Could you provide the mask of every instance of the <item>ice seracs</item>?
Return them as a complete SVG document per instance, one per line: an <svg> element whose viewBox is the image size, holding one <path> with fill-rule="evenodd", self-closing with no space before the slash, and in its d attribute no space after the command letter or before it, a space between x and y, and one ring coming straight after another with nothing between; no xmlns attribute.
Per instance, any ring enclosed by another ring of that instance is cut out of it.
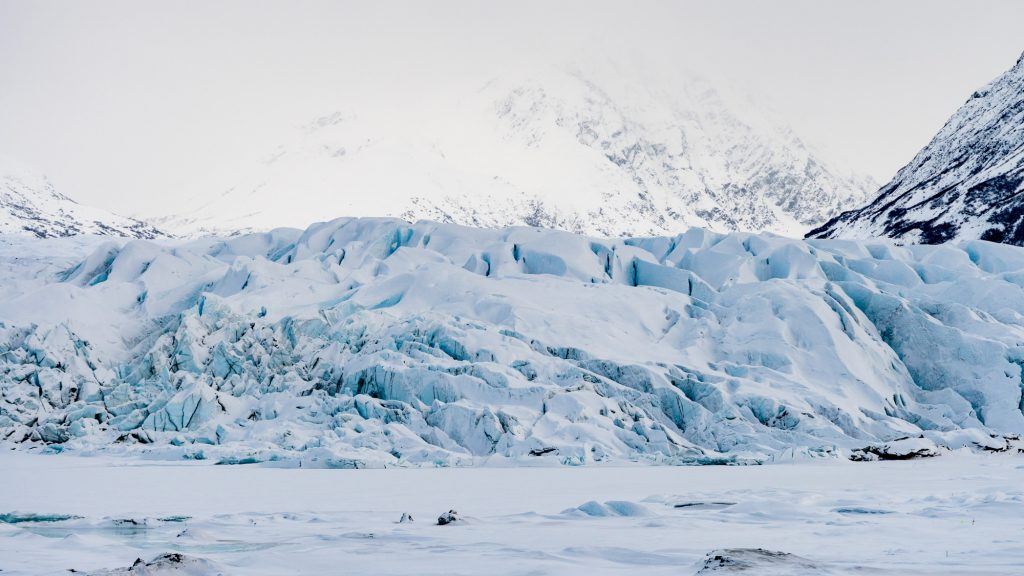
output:
<svg viewBox="0 0 1024 576"><path fill-rule="evenodd" d="M944 450L993 445L992 437L1024 432L1021 367L1024 362L1024 249L978 241L954 245L901 247L882 241L802 241L747 233L719 234L697 229L677 236L616 240L532 228L484 229L390 219L341 219L308 228L184 242L58 240L66 248L56 257L51 241L17 239L0 267L6 295L0 302L0 437L23 448L42 447L79 452L147 453L154 457L329 467L547 462L574 465L631 460L672 463L761 462L798 457L843 457L867 446L918 436Z"/></svg>
<svg viewBox="0 0 1024 576"><path fill-rule="evenodd" d="M150 239L167 236L163 232L144 222L135 219L117 215L101 209L80 204L58 192L47 178L12 158L0 156L0 234L14 234L29 235L41 238L63 237L82 234L103 235Z"/></svg>
<svg viewBox="0 0 1024 576"><path fill-rule="evenodd" d="M258 232L280 226L303 227L329 216L396 216L412 221L423 219L485 227L528 225L606 236L674 234L694 226L722 231L762 229L796 237L837 213L864 203L876 186L808 147L785 123L736 91L691 75L651 74L629 66L588 68L576 65L541 67L525 72L503 71L498 78L477 77L416 93L416 98L384 96L344 103L341 111L317 118L259 162L241 167L184 194L195 198L168 208L159 223L184 234Z"/></svg>
<svg viewBox="0 0 1024 576"><path fill-rule="evenodd" d="M1014 67L984 87L973 93L967 101L947 122L927 146L884 187L873 201L861 208L843 213L810 233L811 237L853 238L890 237L905 243L935 244L952 240L981 239L1024 246L1024 54Z"/></svg>

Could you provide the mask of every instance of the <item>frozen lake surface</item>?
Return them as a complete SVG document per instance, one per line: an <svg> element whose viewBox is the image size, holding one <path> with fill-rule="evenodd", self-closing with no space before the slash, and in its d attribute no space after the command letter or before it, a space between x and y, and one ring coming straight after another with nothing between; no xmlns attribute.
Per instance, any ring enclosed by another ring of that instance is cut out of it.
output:
<svg viewBox="0 0 1024 576"><path fill-rule="evenodd" d="M68 570L131 574L588 574L1024 574L1024 459L1012 456L954 454L922 461L858 463L831 461L748 467L607 467L332 470L283 469L6 453L0 456L0 568L3 574L69 574ZM125 571L138 558L148 561L171 551L187 555L182 563L167 563L178 571L141 566ZM455 508L462 519L448 526L436 525L439 514ZM788 553L792 556L744 550L718 551L719 559L706 560L713 550L759 548ZM416 521L398 523L404 512Z"/></svg>

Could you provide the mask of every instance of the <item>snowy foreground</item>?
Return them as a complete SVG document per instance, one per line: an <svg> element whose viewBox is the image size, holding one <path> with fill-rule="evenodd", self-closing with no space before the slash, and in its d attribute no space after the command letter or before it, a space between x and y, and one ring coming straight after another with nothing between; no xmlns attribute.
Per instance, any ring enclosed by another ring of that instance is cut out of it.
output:
<svg viewBox="0 0 1024 576"><path fill-rule="evenodd" d="M619 240L529 228L493 230L389 219L341 219L298 230L180 242L0 239L0 440L22 449L311 468L618 463L758 463L793 458L895 458L938 455L957 449L1017 452L1024 429L1024 249L976 241L956 245L899 247L880 241L799 241L770 235L716 234L696 229L675 237Z"/></svg>
<svg viewBox="0 0 1024 576"><path fill-rule="evenodd" d="M1020 574L1024 561L1024 460L1016 456L958 453L922 461L856 463L835 460L747 467L587 467L336 470L277 469L255 466L215 466L204 463L146 463L121 459L31 455L7 450L0 457L0 568L3 574L68 574L67 569L103 574L518 574L658 574L841 575L845 574L914 575ZM166 562L124 571L139 558L148 563L168 553L182 553L181 563ZM462 519L439 527L436 518L453 508ZM193 572L171 572L174 566L191 566ZM64 521L46 521L57 515L73 516ZM398 523L404 512L415 521ZM757 548L789 555L769 555Z"/></svg>

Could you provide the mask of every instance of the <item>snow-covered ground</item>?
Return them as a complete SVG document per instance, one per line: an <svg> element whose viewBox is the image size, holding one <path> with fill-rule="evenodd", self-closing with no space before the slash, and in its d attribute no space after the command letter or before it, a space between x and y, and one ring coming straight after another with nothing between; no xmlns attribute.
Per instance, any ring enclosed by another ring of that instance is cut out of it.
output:
<svg viewBox="0 0 1024 576"><path fill-rule="evenodd" d="M745 467L635 467L311 470L34 455L7 451L0 456L0 568L3 574L67 574L69 569L88 572L128 567L139 557L146 563L170 551L186 555L180 565L193 564L195 574L675 574L697 574L1020 574L1024 561L1024 459L1016 456L956 453L926 460L862 463L824 461ZM16 522L32 514L78 516L62 522ZM463 518L448 526L437 526L437 517L452 508ZM792 557L723 549L746 548L789 553ZM127 574L166 573L140 566ZM723 558L705 562L712 550ZM404 512L415 521L399 523ZM738 571L744 561L754 567Z"/></svg>

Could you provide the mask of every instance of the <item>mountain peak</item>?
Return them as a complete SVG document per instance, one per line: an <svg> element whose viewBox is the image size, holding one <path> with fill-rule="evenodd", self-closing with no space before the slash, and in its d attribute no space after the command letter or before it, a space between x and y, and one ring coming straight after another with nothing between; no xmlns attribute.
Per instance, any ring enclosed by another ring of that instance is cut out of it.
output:
<svg viewBox="0 0 1024 576"><path fill-rule="evenodd" d="M867 198L868 187L806 147L789 128L772 119L751 100L735 97L705 80L689 77L666 81L634 81L643 71L626 68L622 74L595 74L580 66L548 67L447 88L417 101L386 107L372 101L352 104L312 121L262 162L238 170L236 178L202 189L186 210L163 221L185 233L261 230L281 226L300 227L337 216L396 216L412 220L425 219L479 226L538 225L603 236L667 234L698 225L716 230L766 230L792 236Z"/></svg>

